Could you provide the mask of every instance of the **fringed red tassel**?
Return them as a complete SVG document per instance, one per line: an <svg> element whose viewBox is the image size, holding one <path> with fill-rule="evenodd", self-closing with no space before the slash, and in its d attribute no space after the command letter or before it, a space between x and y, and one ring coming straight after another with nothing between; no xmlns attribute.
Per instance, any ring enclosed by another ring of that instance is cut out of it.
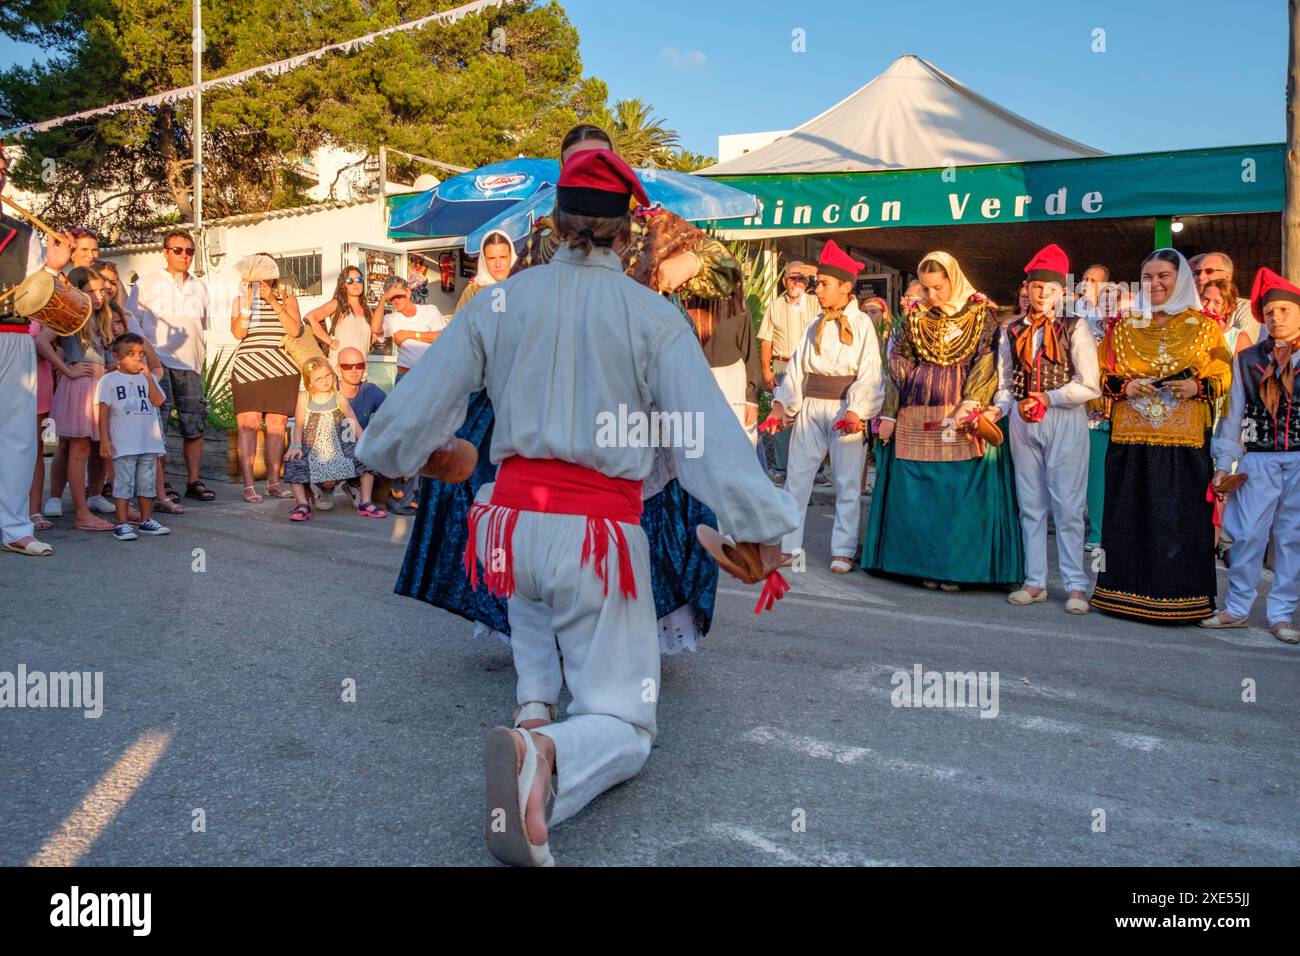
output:
<svg viewBox="0 0 1300 956"><path fill-rule="evenodd" d="M615 533L619 560L619 577L620 595L626 599L634 599L637 595L633 568L629 548L620 524L616 522L613 525Z"/></svg>
<svg viewBox="0 0 1300 956"><path fill-rule="evenodd" d="M467 523L468 536L463 558L464 571L470 583L471 590L477 590L478 582L476 546L478 521L482 514L488 510L488 506L481 504L471 504L468 514Z"/></svg>
<svg viewBox="0 0 1300 956"><path fill-rule="evenodd" d="M476 504L471 506L467 522L469 535L464 556L465 571L470 581L471 590L476 590L478 582L476 544L478 523L485 513L489 519L485 542L484 582L489 593L507 599L514 594L513 563L513 539L518 519L518 511L508 507ZM500 568L496 568L498 552L501 557Z"/></svg>
<svg viewBox="0 0 1300 956"><path fill-rule="evenodd" d="M609 532L605 519L589 517L587 521L581 563L584 567L591 558L595 572L604 585L604 594L609 595ZM618 556L619 586L620 595L625 598L635 598L637 593L630 553L625 536L618 522L611 522Z"/></svg>
<svg viewBox="0 0 1300 956"><path fill-rule="evenodd" d="M789 584L778 570L772 570L766 577L766 581L755 608L755 615L772 609L776 601L781 599L790 588Z"/></svg>

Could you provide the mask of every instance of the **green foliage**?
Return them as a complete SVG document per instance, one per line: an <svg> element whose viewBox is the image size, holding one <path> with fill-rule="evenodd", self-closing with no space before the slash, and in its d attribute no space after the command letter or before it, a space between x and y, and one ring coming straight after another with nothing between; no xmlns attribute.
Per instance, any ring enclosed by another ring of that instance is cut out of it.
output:
<svg viewBox="0 0 1300 956"><path fill-rule="evenodd" d="M205 362L203 373L204 392L207 404L207 423L215 428L226 430L236 427L233 393L229 375L236 349L222 349L214 356L208 356Z"/></svg>
<svg viewBox="0 0 1300 956"><path fill-rule="evenodd" d="M685 149L681 149L669 154L661 164L663 168L688 173L716 164L716 158L700 154Z"/></svg>
<svg viewBox="0 0 1300 956"><path fill-rule="evenodd" d="M372 153L380 144L470 167L520 155L555 155L563 133L575 123L607 115L605 84L582 76L577 34L559 4L511 0L451 24L388 36L351 53L330 55L279 77L264 77L204 95L205 218L301 204L307 182L292 172L292 164L325 144ZM0 12L0 32L44 44L54 56L46 63L0 71L0 104L23 123L187 86L191 78L191 5L173 0L7 0ZM147 238L147 226L179 211L182 220L191 219L191 106L186 102L61 127L25 140L27 158L12 172L16 186L48 195L44 213L54 221L84 224L117 242ZM460 0L244 0L229 3L204 3L203 77L219 77L454 7ZM640 123L635 110L626 113L630 142L666 149L677 137L650 122ZM51 182L41 178L53 158Z"/></svg>

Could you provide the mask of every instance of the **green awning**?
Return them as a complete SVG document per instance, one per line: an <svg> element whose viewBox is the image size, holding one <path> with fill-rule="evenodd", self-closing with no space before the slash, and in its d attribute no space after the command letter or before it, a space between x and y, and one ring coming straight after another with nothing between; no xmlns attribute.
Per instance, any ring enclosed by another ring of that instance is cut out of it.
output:
<svg viewBox="0 0 1300 956"><path fill-rule="evenodd" d="M717 178L760 198L760 216L726 223L728 231L777 234L898 226L926 226L1280 211L1283 203L1283 144L1257 145L1026 163L875 172L722 176Z"/></svg>

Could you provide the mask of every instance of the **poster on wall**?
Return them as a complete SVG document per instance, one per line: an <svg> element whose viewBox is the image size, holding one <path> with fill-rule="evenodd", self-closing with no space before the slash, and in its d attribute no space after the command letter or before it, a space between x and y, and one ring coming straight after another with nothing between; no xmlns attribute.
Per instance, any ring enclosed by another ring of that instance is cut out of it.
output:
<svg viewBox="0 0 1300 956"><path fill-rule="evenodd" d="M366 298L369 305L373 308L377 305L383 290L384 283L392 276L398 274L397 261L398 254L377 249L366 249L364 263L362 267L366 277Z"/></svg>

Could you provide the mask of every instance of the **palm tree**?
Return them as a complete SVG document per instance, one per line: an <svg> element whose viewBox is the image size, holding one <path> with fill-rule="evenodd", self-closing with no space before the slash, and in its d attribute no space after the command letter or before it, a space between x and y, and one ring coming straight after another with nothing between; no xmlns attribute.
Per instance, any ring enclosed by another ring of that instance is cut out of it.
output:
<svg viewBox="0 0 1300 956"><path fill-rule="evenodd" d="M659 165L664 168L687 173L715 164L717 160L713 157L699 154L683 148L668 154Z"/></svg>
<svg viewBox="0 0 1300 956"><path fill-rule="evenodd" d="M615 102L611 118L613 122L610 132L618 152L630 165L660 165L660 161L679 144L679 135L675 130L664 128L662 119L651 116L653 107L637 99L623 99Z"/></svg>

